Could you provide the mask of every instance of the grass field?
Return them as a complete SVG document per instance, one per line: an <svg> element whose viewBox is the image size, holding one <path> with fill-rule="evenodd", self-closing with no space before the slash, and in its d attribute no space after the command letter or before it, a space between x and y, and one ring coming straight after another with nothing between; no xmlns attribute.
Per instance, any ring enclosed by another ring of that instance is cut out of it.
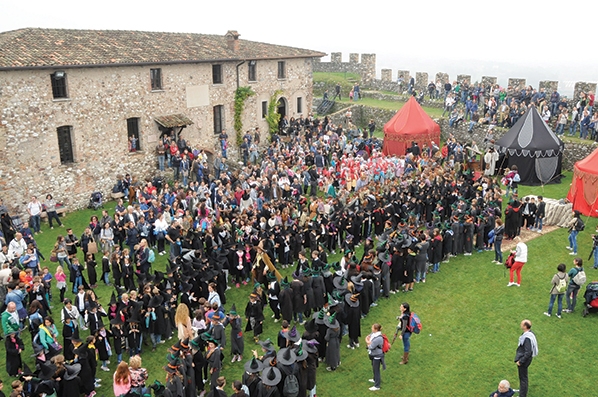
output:
<svg viewBox="0 0 598 397"><path fill-rule="evenodd" d="M342 340L342 364L336 372L328 373L322 365L318 370L318 396L327 397L348 391L369 393L371 369L363 340L373 322L381 322L384 331L392 337L400 303L407 300L422 319L423 331L412 338L412 351L409 365L398 366L402 354L400 341L396 343L386 358L388 369L382 373L382 390L376 394L383 396L409 395L414 396L487 396L504 377L517 387L517 372L513 359L520 331L519 324L523 318L529 318L537 335L540 353L530 368L530 388L532 396L594 395L595 381L592 371L598 351L594 336L598 321L598 316L581 317L581 302L574 314L564 314L563 319L547 318L542 313L547 309L550 281L558 263L564 262L570 269L572 258L564 248L567 243L567 231L560 229L529 242L529 262L524 266L522 287L507 288L508 277L503 267L492 264L493 254L487 252L451 259L450 263L441 265L441 273L428 275L427 284L417 284L413 293L393 295L381 301L362 322L361 348L352 351L346 348L347 339ZM150 380L164 380L165 373L162 369L169 344L165 343L154 354L149 347L142 355L145 365L150 371ZM79 234L83 231L93 213L99 215L99 211L84 210L69 214L62 220ZM50 230L46 224L37 241L46 258L57 235L65 231L61 227ZM227 292L228 309L233 302L242 313L251 287L246 286L239 289L233 288ZM591 219L579 237L580 255L586 260L591 246L590 234L596 229L597 220ZM231 364L228 348L222 373L230 382L243 376L242 363ZM544 196L558 198L566 195L571 175L562 184L545 186ZM280 325L272 322L267 308L263 338L275 339ZM98 396L111 396L111 372L98 371L104 386L98 390ZM113 289L100 285L96 292L105 305ZM29 365L33 365L29 335L24 334L28 349L22 356ZM244 359L249 357L256 346L247 334ZM158 255L153 268L164 271L166 259ZM59 318L58 292L54 291L54 317ZM587 265L588 280L598 279L598 272ZM538 188L521 187L521 195L535 192ZM54 270L56 265L47 261L42 263ZM116 366L114 358L109 366L113 371ZM113 203L108 203L107 208L113 208Z"/></svg>

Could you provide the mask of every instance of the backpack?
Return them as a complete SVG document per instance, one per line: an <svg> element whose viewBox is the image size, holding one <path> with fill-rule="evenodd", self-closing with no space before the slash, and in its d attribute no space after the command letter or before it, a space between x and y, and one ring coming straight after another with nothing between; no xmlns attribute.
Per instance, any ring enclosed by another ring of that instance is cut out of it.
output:
<svg viewBox="0 0 598 397"><path fill-rule="evenodd" d="M511 253L508 257L506 261L505 262L505 267L510 269L514 264L515 262L515 254L513 253Z"/></svg>
<svg viewBox="0 0 598 397"><path fill-rule="evenodd" d="M557 285L555 286L556 290L559 294L564 293L566 292L567 288L566 276L562 278L559 278L559 281Z"/></svg>
<svg viewBox="0 0 598 397"><path fill-rule="evenodd" d="M391 345L388 338L386 334L382 334L383 341L382 350L384 354L389 353L387 352L391 349Z"/></svg>
<svg viewBox="0 0 598 397"><path fill-rule="evenodd" d="M283 393L282 393L284 397L297 397L299 393L299 386L297 378L294 374L289 374L285 379L283 386Z"/></svg>
<svg viewBox="0 0 598 397"><path fill-rule="evenodd" d="M409 320L409 324L407 326L407 331L417 334L419 334L422 328L422 325L420 319L417 314L411 312Z"/></svg>
<svg viewBox="0 0 598 397"><path fill-rule="evenodd" d="M155 259L155 254L153 250L151 249L149 249L148 262L150 263L154 263L156 258Z"/></svg>
<svg viewBox="0 0 598 397"><path fill-rule="evenodd" d="M585 228L585 224L581 218L578 218L576 223L575 226L575 230L578 231L583 231Z"/></svg>
<svg viewBox="0 0 598 397"><path fill-rule="evenodd" d="M575 276L573 278L573 282L578 285L581 286L586 283L587 278L584 270L579 270Z"/></svg>

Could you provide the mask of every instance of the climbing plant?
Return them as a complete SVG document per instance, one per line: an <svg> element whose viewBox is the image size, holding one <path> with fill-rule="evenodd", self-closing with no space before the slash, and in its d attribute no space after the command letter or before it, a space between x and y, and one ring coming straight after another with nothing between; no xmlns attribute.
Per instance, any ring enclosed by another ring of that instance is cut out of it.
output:
<svg viewBox="0 0 598 397"><path fill-rule="evenodd" d="M243 138L243 129L242 116L245 104L246 99L256 94L250 87L238 87L235 92L234 111L234 128L236 132L236 140L238 145L242 144Z"/></svg>
<svg viewBox="0 0 598 397"><path fill-rule="evenodd" d="M280 115L277 111L278 96L284 91L280 90L276 90L270 98L268 106L268 111L266 116L266 120L268 124L270 136L271 136L277 132L279 127Z"/></svg>

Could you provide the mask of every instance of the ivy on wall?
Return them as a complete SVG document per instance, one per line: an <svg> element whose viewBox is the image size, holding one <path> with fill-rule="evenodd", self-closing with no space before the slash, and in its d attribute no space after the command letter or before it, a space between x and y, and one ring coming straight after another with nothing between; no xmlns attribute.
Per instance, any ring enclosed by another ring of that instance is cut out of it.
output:
<svg viewBox="0 0 598 397"><path fill-rule="evenodd" d="M270 98L268 106L268 111L266 116L266 120L268 124L270 136L278 132L280 118L280 114L277 112L278 96L284 91L280 90L276 90Z"/></svg>
<svg viewBox="0 0 598 397"><path fill-rule="evenodd" d="M243 140L243 129L242 116L245 105L246 99L256 94L250 87L238 87L235 92L234 107L234 128L236 132L236 139L237 145L241 144Z"/></svg>

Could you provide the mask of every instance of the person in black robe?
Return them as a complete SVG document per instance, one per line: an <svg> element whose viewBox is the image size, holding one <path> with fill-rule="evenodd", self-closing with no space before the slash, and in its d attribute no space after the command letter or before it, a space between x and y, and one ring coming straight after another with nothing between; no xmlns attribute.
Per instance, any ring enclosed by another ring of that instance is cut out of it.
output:
<svg viewBox="0 0 598 397"><path fill-rule="evenodd" d="M15 376L22 370L23 366L21 357L21 353L25 347L22 341L16 332L5 336L6 360L6 370L9 376Z"/></svg>
<svg viewBox="0 0 598 397"><path fill-rule="evenodd" d="M245 310L245 317L248 319L245 330L246 332L252 330L254 335L254 341L259 341L259 337L263 331L263 323L264 317L263 312L263 308L260 302L257 294L251 293L249 298L250 298Z"/></svg>
<svg viewBox="0 0 598 397"><path fill-rule="evenodd" d="M475 227L473 221L474 220L472 216L468 215L463 225L464 231L464 254L467 256L471 255L473 250L474 237L474 233Z"/></svg>
<svg viewBox="0 0 598 397"><path fill-rule="evenodd" d="M282 319L290 323L293 317L293 291L290 286L286 277L280 283L281 290L279 296L279 300L280 308Z"/></svg>
<svg viewBox="0 0 598 397"><path fill-rule="evenodd" d="M301 280L295 279L290 283L293 299L293 316L294 320L302 324L304 321L303 317L303 313L306 307L306 300L307 300L304 283Z"/></svg>
<svg viewBox="0 0 598 397"><path fill-rule="evenodd" d="M122 361L122 354L126 347L126 336L124 327L124 323L119 315L115 319L110 320L111 326L111 330L110 334L113 340L112 347L113 345L113 351L117 358L117 364Z"/></svg>
<svg viewBox="0 0 598 397"><path fill-rule="evenodd" d="M64 372L62 376L60 376L60 384L58 396L61 397L70 397L79 396L83 387L82 381L79 375L81 371L81 364L77 363L70 365L64 365Z"/></svg>
<svg viewBox="0 0 598 397"><path fill-rule="evenodd" d="M75 339L79 339L79 329L76 325L72 318L67 314L64 319L64 324L62 332L63 338L63 354L66 360L73 360L74 356L73 350L74 348L72 340Z"/></svg>
<svg viewBox="0 0 598 397"><path fill-rule="evenodd" d="M95 378L94 373L90 365L88 344L84 343L74 350L75 356L75 362L79 364L80 368L79 377L81 381L81 386L80 391L86 395L90 394L95 388ZM74 395L79 396L79 391ZM94 357L95 359L95 352Z"/></svg>

